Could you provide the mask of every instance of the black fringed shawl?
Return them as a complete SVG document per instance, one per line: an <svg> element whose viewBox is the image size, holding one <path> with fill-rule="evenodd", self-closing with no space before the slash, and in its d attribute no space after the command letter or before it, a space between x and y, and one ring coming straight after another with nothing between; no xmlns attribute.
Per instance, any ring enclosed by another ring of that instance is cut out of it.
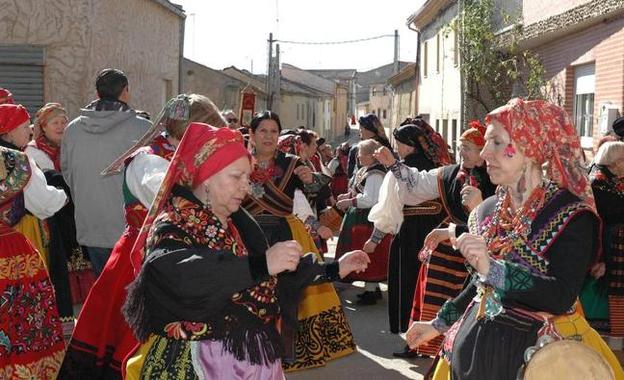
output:
<svg viewBox="0 0 624 380"><path fill-rule="evenodd" d="M233 234L227 232L206 208L187 189L175 186L166 210L155 221L146 244L147 257L138 278L129 286L124 315L139 340L144 341L153 333L173 339L201 340L206 339L221 341L238 360L247 360L254 364L272 363L283 354L282 343L276 328L278 318L296 331L298 305L302 290L313 281L324 281L338 279L338 265L315 263L309 256L302 260L296 272L278 275L279 279L268 275L265 253L268 245L260 227L250 215L242 209L231 215L231 219L242 240L232 239ZM241 248L246 249L247 255L237 255Z"/></svg>

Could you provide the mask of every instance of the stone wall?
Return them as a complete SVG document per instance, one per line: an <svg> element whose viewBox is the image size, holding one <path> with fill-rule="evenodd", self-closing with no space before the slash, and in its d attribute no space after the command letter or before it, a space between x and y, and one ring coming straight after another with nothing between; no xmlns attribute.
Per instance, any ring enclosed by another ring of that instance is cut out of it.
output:
<svg viewBox="0 0 624 380"><path fill-rule="evenodd" d="M4 9L0 18L0 43L6 44L43 46L45 50L44 83L44 98L46 102L60 102L66 107L71 118L77 116L80 108L96 97L95 78L100 70L107 67L118 67L128 74L131 104L134 108L143 109L153 114L158 112L167 96L176 94L178 90L181 18L152 0L59 0L49 1L27 0L0 0L0 9Z"/></svg>
<svg viewBox="0 0 624 380"><path fill-rule="evenodd" d="M183 93L197 93L208 97L221 109L231 109L238 114L240 109L240 92L246 84L219 71L211 69L207 67L187 59L183 59ZM257 104L259 99L257 98Z"/></svg>
<svg viewBox="0 0 624 380"><path fill-rule="evenodd" d="M562 0L554 1L532 0L523 0L522 5L522 12L524 25L529 25L559 14L563 13L586 3L592 3L588 0Z"/></svg>

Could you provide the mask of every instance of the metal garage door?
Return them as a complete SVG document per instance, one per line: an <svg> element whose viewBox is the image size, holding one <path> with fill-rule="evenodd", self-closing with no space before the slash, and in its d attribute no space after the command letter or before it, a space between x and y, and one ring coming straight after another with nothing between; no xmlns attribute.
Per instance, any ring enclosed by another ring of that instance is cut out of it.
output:
<svg viewBox="0 0 624 380"><path fill-rule="evenodd" d="M44 105L44 84L43 80L44 50L42 47L38 47L25 45L0 45L0 86L9 90L14 96L15 102L24 105L32 115Z"/></svg>

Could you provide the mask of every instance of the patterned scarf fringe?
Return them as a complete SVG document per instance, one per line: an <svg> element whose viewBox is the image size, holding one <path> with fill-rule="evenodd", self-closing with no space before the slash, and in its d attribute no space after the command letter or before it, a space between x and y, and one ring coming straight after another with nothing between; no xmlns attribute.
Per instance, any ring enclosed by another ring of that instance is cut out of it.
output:
<svg viewBox="0 0 624 380"><path fill-rule="evenodd" d="M283 355L283 346L279 335L273 325L265 325L260 328L252 330L244 329L232 329L228 331L222 339L215 339L222 342L226 351L232 353L237 360L248 361L255 365L268 365L273 363Z"/></svg>
<svg viewBox="0 0 624 380"><path fill-rule="evenodd" d="M224 322L216 322L210 321L214 332L208 339L222 342L226 351L232 353L237 360L247 361L253 364L266 365L274 363L277 359L282 357L284 351L281 337L273 324L264 324L251 328L228 328ZM151 318L146 303L147 298L146 291L144 270L139 275L127 288L127 300L123 307L123 314L129 326L133 331L139 342L145 342L154 331L150 322ZM245 317L239 318L237 325L244 326L257 323L257 319L249 314L250 321Z"/></svg>
<svg viewBox="0 0 624 380"><path fill-rule="evenodd" d="M146 303L147 297L145 293L146 289L145 284L145 272L141 271L138 276L127 288L127 298L122 310L124 316L130 328L131 328L139 342L146 342L153 330L149 321L151 320Z"/></svg>

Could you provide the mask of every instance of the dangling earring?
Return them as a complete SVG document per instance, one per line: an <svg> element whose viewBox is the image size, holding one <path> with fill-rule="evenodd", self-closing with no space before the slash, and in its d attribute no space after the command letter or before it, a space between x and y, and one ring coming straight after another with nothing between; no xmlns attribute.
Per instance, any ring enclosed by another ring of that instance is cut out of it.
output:
<svg viewBox="0 0 624 380"><path fill-rule="evenodd" d="M523 194L526 190L526 176L527 166L526 163L523 167L521 176L518 182L517 187L517 191L519 194Z"/></svg>

